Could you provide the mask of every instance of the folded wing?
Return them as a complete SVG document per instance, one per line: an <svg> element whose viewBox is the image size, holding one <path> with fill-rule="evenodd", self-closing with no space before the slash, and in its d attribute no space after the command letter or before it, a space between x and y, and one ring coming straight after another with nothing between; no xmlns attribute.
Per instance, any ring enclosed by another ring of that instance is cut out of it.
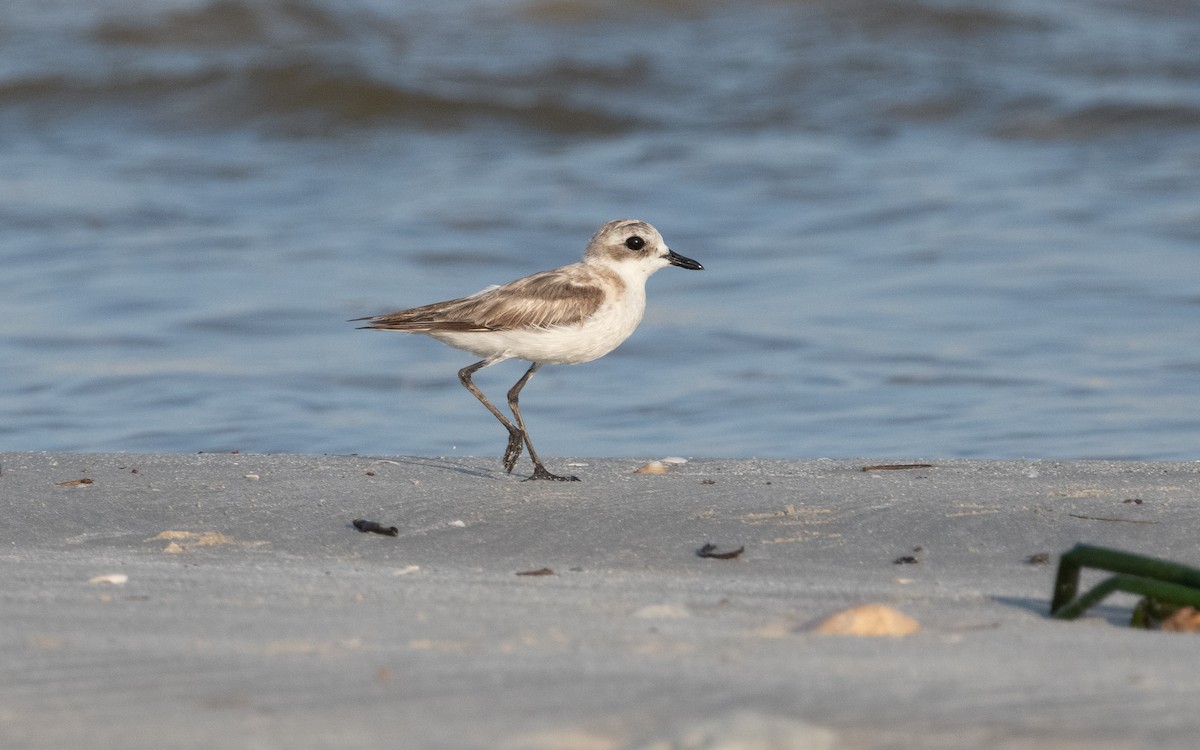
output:
<svg viewBox="0 0 1200 750"><path fill-rule="evenodd" d="M443 331L452 332L477 332L578 325L598 309L605 299L604 288L597 283L590 270L578 264L529 276L503 286L491 288L470 296L377 316L358 319L368 321L362 328L423 333Z"/></svg>

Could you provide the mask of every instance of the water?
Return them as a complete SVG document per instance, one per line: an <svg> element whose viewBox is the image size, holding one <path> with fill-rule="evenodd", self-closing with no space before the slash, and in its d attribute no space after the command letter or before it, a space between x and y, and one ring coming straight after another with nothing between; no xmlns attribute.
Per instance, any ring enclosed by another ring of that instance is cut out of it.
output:
<svg viewBox="0 0 1200 750"><path fill-rule="evenodd" d="M443 299L576 260L591 232L611 217L651 220L675 249L706 264L702 273L665 269L650 280L647 319L631 340L597 363L543 369L524 392L524 413L544 455L1200 459L1200 3L1161 0L746 2L515 0L407 4L379 1L6 0L0 17L0 450L245 451L499 456L506 436L454 376L472 357L424 338L355 330L345 319ZM499 398L524 367L512 361L480 373L476 382Z"/></svg>

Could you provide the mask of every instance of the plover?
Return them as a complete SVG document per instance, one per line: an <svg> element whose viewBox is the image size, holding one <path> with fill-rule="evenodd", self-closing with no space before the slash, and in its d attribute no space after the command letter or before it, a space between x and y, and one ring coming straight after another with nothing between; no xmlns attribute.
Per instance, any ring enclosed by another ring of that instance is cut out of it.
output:
<svg viewBox="0 0 1200 750"><path fill-rule="evenodd" d="M588 242L582 262L535 274L464 297L382 315L355 319L368 322L360 328L425 334L483 359L458 371L460 381L510 432L502 464L510 474L526 446L535 469L530 479L577 481L578 477L550 474L536 453L518 406L519 393L544 364L575 364L592 361L610 352L633 333L644 315L646 280L656 271L669 265L700 271L702 264L671 251L653 225L637 220L616 220L604 224ZM506 394L514 420L509 420L472 381L472 375L483 368L511 358L529 361L531 366Z"/></svg>

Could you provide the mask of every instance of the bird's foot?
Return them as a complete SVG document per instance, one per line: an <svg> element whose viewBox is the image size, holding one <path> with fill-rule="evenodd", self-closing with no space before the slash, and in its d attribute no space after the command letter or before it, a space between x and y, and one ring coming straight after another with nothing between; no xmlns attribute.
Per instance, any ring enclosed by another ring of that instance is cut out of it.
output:
<svg viewBox="0 0 1200 750"><path fill-rule="evenodd" d="M537 480L576 481L580 481L578 477L574 476L561 476L553 474L546 470L542 464L535 464L533 474L524 481Z"/></svg>
<svg viewBox="0 0 1200 750"><path fill-rule="evenodd" d="M510 430L509 441L503 459L503 464L507 473L512 473L515 466L521 455L524 443L524 434L519 430Z"/></svg>

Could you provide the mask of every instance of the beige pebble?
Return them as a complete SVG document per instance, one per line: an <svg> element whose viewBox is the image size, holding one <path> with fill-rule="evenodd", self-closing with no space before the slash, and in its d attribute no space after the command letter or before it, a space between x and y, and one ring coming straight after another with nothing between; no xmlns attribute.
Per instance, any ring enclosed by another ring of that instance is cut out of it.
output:
<svg viewBox="0 0 1200 750"><path fill-rule="evenodd" d="M1190 606L1183 606L1162 621L1160 628L1165 631L1176 632L1200 632L1200 611Z"/></svg>
<svg viewBox="0 0 1200 750"><path fill-rule="evenodd" d="M666 474L668 470L664 463L656 460L643 465L634 471L635 474Z"/></svg>
<svg viewBox="0 0 1200 750"><path fill-rule="evenodd" d="M652 619L679 619L691 617L688 609L682 605L673 603L661 603L643 606L632 614L634 617Z"/></svg>
<svg viewBox="0 0 1200 750"><path fill-rule="evenodd" d="M916 620L887 605L875 603L871 603L840 611L823 620L812 629L815 633L826 635L877 636L904 636L920 631L920 625Z"/></svg>

